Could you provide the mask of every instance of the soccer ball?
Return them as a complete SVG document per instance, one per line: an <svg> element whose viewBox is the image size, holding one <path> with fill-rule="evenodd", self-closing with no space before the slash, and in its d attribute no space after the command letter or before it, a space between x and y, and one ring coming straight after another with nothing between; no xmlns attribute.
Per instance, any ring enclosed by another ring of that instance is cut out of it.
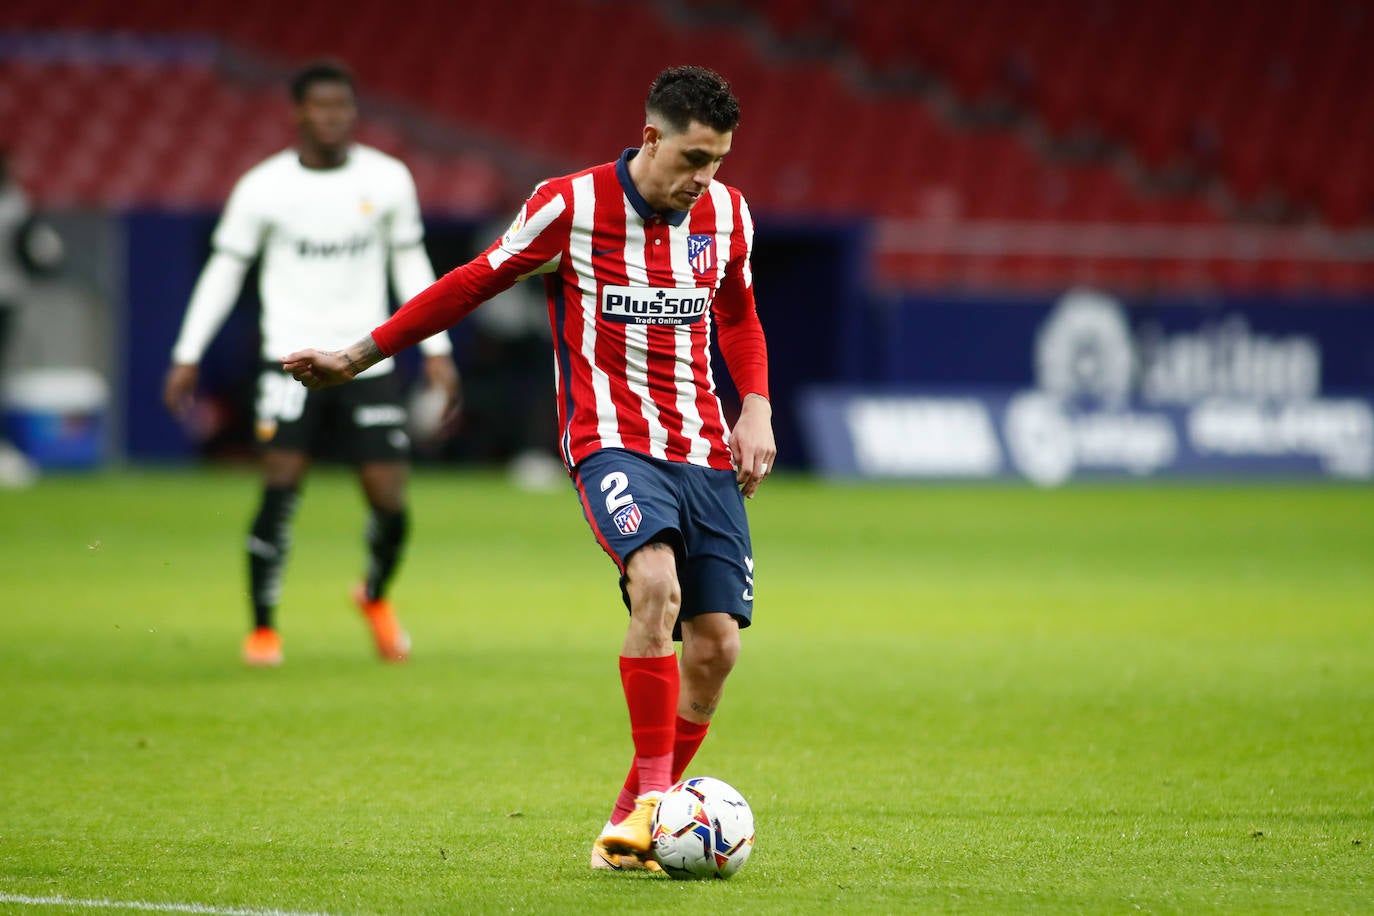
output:
<svg viewBox="0 0 1374 916"><path fill-rule="evenodd" d="M696 777L682 780L664 793L652 817L651 832L654 858L671 877L681 879L728 878L742 867L751 853L755 837L753 814L747 802L739 792L723 781L712 777Z"/></svg>

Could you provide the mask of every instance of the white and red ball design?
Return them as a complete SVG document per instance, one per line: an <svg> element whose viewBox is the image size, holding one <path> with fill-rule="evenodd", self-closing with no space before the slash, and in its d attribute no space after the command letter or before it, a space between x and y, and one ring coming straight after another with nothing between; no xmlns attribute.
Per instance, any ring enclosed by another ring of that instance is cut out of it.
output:
<svg viewBox="0 0 1374 916"><path fill-rule="evenodd" d="M755 835L753 814L747 802L736 789L719 779L703 776L685 779L670 788L662 797L653 816L651 830L654 858L670 876L681 879L728 878L740 869L748 859L754 844Z"/></svg>

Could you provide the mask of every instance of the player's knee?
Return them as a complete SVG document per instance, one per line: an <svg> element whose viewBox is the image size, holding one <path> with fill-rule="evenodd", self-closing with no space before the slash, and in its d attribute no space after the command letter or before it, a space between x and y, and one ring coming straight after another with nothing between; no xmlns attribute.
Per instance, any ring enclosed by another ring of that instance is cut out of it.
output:
<svg viewBox="0 0 1374 916"><path fill-rule="evenodd" d="M670 582L665 579L654 578L640 583L641 588L630 588L632 621L641 627L645 636L655 642L670 645L680 606L680 600L675 581Z"/></svg>
<svg viewBox="0 0 1374 916"><path fill-rule="evenodd" d="M362 465L359 469L359 476L365 496L371 508L380 512L395 513L404 512L406 508L406 484L407 478L405 466L395 462L378 462Z"/></svg>
<svg viewBox="0 0 1374 916"><path fill-rule="evenodd" d="M681 605L681 589L677 574L675 553L669 545L658 543L652 543L639 550L632 556L626 571L626 590L631 602L632 612L639 610L668 615L673 622Z"/></svg>
<svg viewBox="0 0 1374 916"><path fill-rule="evenodd" d="M701 663L713 674L722 679L732 671L738 659L740 651L740 642L737 631L733 636L724 636L717 638L708 639L703 647Z"/></svg>
<svg viewBox="0 0 1374 916"><path fill-rule="evenodd" d="M707 614L683 626L687 638L684 642L684 664L692 666L704 677L720 682L733 670L740 653L741 643L738 625L727 615L717 615Z"/></svg>
<svg viewBox="0 0 1374 916"><path fill-rule="evenodd" d="M657 571L641 575L638 579L631 582L631 590L632 602L648 608L658 609L675 619L681 603L680 587L675 574L668 572Z"/></svg>
<svg viewBox="0 0 1374 916"><path fill-rule="evenodd" d="M262 454L261 468L264 485L269 488L278 489L300 487L310 462L307 453L294 450L280 449L269 449Z"/></svg>

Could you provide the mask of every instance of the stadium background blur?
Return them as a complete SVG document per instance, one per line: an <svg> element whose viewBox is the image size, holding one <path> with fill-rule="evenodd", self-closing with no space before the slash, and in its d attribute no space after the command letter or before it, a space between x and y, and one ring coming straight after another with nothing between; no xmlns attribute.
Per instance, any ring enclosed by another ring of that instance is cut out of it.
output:
<svg viewBox="0 0 1374 916"><path fill-rule="evenodd" d="M880 0L516 0L498 5L248 0L231 6L152 0L12 0L0 10L0 137L20 181L68 240L66 272L39 284L16 343L8 419L42 463L55 467L240 454L250 443L255 284L205 359L206 404L188 431L162 413L158 393L176 329L228 190L246 168L293 141L283 77L305 58L335 55L354 67L362 95L360 139L404 159L416 177L435 268L443 272L474 254L540 177L607 160L637 141L644 89L662 66L691 62L716 67L733 82L745 115L722 179L743 189L756 215L759 303L770 345L781 460L830 474L904 478L1018 475L1053 484L1078 474L1301 474L1369 478L1374 465L1374 83L1363 73L1374 44L1374 8L1355 0L1229 4L1184 2ZM508 457L479 422L436 452L439 459L488 461ZM480 378L480 340L465 326L454 332L461 364Z"/></svg>

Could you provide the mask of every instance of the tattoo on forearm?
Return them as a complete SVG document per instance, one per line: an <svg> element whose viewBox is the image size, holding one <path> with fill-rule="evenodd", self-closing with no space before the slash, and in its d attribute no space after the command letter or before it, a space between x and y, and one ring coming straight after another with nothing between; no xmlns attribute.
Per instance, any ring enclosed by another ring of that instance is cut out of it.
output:
<svg viewBox="0 0 1374 916"><path fill-rule="evenodd" d="M342 354L353 376L376 364L382 357L380 349L370 335L344 351ZM351 351L356 349L360 352L356 360Z"/></svg>
<svg viewBox="0 0 1374 916"><path fill-rule="evenodd" d="M381 360L382 356L380 349L370 334L360 341L361 349L361 356L368 367L375 364Z"/></svg>

